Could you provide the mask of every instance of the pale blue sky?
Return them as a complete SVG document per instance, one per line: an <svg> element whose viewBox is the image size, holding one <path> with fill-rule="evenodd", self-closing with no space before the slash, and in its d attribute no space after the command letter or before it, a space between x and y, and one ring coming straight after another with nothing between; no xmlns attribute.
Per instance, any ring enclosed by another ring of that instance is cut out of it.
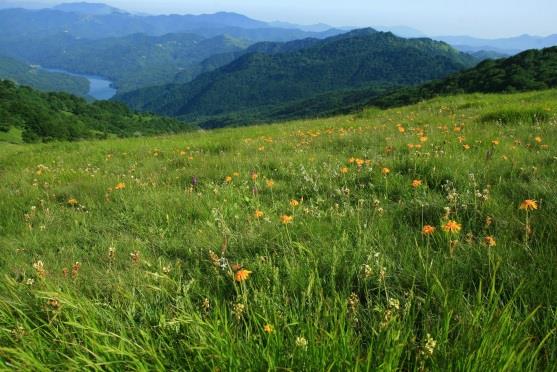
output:
<svg viewBox="0 0 557 372"><path fill-rule="evenodd" d="M106 0L106 3L128 10L156 13L210 13L220 11L233 11L266 21L278 20L306 24L322 22L337 26L363 26L384 25L389 26L402 25L416 28L430 35L453 35L464 34L482 37L495 37L514 36L525 33L541 35L545 35L557 33L557 0L391 0L280 0L276 1L254 0L157 0L153 1L131 0ZM71 2L79 0L63 0L57 2ZM87 0L91 2L104 2L101 0ZM41 0L48 2L57 0Z"/></svg>

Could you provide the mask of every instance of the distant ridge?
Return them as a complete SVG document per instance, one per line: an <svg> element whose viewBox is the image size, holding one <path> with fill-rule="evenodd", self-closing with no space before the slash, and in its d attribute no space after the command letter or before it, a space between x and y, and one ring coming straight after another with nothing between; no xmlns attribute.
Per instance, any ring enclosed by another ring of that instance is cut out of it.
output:
<svg viewBox="0 0 557 372"><path fill-rule="evenodd" d="M52 9L61 11L81 14L94 15L106 15L114 13L118 13L127 14L127 12L123 10L101 3L74 2L76 3L63 3L52 7Z"/></svg>
<svg viewBox="0 0 557 372"><path fill-rule="evenodd" d="M322 40L308 39L283 43L268 43L256 44L248 49L250 52L241 56L225 66L199 76L190 83L147 88L119 95L115 98L136 109L181 117L188 120L196 120L217 115L228 115L236 112L266 110L271 106L283 105L324 93L372 86L378 91L400 86L417 84L444 76L471 66L478 62L475 58L461 53L444 43L427 39L402 39L390 33L379 32L370 28L353 31Z"/></svg>

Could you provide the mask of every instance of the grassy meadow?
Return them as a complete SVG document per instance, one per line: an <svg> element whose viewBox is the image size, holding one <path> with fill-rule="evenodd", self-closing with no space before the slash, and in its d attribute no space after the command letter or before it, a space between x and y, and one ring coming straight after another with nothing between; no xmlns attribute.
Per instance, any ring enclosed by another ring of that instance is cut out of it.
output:
<svg viewBox="0 0 557 372"><path fill-rule="evenodd" d="M525 94L456 96L385 111L370 109L352 116L159 137L31 145L0 143L0 370L261 370L439 370L496 371L557 370L557 89Z"/></svg>

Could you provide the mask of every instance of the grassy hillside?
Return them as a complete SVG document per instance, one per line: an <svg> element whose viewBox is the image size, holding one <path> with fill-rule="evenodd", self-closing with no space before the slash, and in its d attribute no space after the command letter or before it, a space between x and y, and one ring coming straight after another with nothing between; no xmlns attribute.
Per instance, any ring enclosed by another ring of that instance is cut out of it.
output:
<svg viewBox="0 0 557 372"><path fill-rule="evenodd" d="M557 363L557 237L555 230L557 159L557 90L522 94L456 96L385 111L369 110L354 116L163 137L33 145L0 145L0 273L0 368L22 370L63 369L320 370L398 370L553 371Z"/></svg>
<svg viewBox="0 0 557 372"><path fill-rule="evenodd" d="M22 85L30 86L38 90L46 92L65 92L81 96L86 96L89 90L89 83L87 79L68 75L60 73L53 73L34 68L22 62L4 56L0 56L0 79L10 80Z"/></svg>
<svg viewBox="0 0 557 372"><path fill-rule="evenodd" d="M417 84L441 77L474 65L476 61L473 57L458 52L446 44L428 39L403 39L388 33L377 32L371 29L361 29L319 41L314 40L293 42L294 45L301 43L302 47L287 48L283 51L272 44L253 53L249 53L214 71L201 75L188 84L175 84L158 87L151 87L119 95L115 99L126 103L136 109L194 120L221 115L227 115L248 110L265 110L267 106L283 106L298 100L307 99L319 94L346 89L353 89L372 86L376 88L394 87Z"/></svg>
<svg viewBox="0 0 557 372"><path fill-rule="evenodd" d="M21 137L14 142L31 142L59 140L77 140L95 138L106 138L112 136L126 136L167 133L192 130L192 126L176 120L152 115L138 114L129 110L126 106L114 102L100 101L89 103L83 99L66 93L42 93L27 87L21 87L8 80L0 80L0 133L10 133L0 137L8 141L13 142L14 133L20 133Z"/></svg>

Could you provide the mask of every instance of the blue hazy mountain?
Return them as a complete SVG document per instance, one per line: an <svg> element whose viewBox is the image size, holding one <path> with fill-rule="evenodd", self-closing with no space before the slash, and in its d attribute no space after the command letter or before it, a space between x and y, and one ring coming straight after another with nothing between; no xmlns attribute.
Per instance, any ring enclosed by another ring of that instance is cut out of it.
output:
<svg viewBox="0 0 557 372"><path fill-rule="evenodd" d="M114 13L128 13L125 11L105 4L99 3L75 2L77 3L63 3L52 7L52 9L67 12L80 14L93 15L108 15Z"/></svg>
<svg viewBox="0 0 557 372"><path fill-rule="evenodd" d="M506 38L490 39L477 38L468 36L441 36L433 37L434 39L446 42L452 45L458 49L467 52L473 52L483 50L488 51L492 51L503 54L516 54L522 51L532 49L541 49L557 45L557 34L546 36L534 36L525 34L519 36Z"/></svg>
<svg viewBox="0 0 557 372"><path fill-rule="evenodd" d="M92 39L123 36L139 33L158 36L170 33L194 33L207 37L221 35L225 33L235 37L259 41L267 40L278 41L284 41L307 37L325 38L335 34L342 33L342 30L330 30L323 32L311 32L298 29L289 29L272 27L265 22L255 20L240 14L225 12L197 15L153 15L141 16L122 12L114 8L105 7L100 4L86 4L80 3L61 6L65 10L55 9L47 9L33 10L17 8L0 10L0 40L10 39L35 38L64 33L77 37Z"/></svg>

